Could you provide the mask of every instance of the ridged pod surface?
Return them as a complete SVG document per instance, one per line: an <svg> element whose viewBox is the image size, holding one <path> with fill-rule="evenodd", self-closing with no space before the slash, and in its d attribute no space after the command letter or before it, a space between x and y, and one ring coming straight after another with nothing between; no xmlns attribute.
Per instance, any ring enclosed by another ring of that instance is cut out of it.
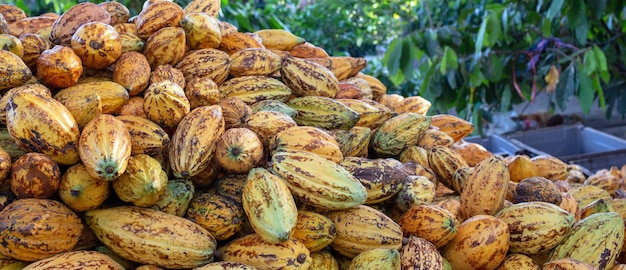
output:
<svg viewBox="0 0 626 270"><path fill-rule="evenodd" d="M116 117L123 122L131 136L131 154L135 155L140 154L157 155L170 143L170 137L159 125L148 119L139 116L131 115L121 115Z"/></svg>
<svg viewBox="0 0 626 270"><path fill-rule="evenodd" d="M432 243L437 248L441 248L444 246L456 236L459 223L455 216L449 211L439 206L432 204L425 204L412 207L400 217L399 224L403 231L404 236L409 236L413 235L424 239Z"/></svg>
<svg viewBox="0 0 626 270"><path fill-rule="evenodd" d="M343 160L343 155L336 140L329 134L323 130L318 128L307 126L294 126L277 133L272 139L269 146L270 154L277 152L294 150L298 151L306 151L320 155L334 162L338 163Z"/></svg>
<svg viewBox="0 0 626 270"><path fill-rule="evenodd" d="M311 126L330 130L331 129L350 129L359 121L359 113L351 109L346 105L336 100L330 98L319 96L307 96L305 97L294 98L286 102L288 106L296 110L296 114L293 118L298 125Z"/></svg>
<svg viewBox="0 0 626 270"><path fill-rule="evenodd" d="M305 269L309 269L311 262L310 251L301 243L293 238L281 243L274 244L264 241L258 234L248 234L248 235L235 239L220 249L223 261L230 261L237 262L252 266L261 269L282 269L286 270Z"/></svg>
<svg viewBox="0 0 626 270"><path fill-rule="evenodd" d="M230 55L231 63L230 76L237 77L254 75L263 76L268 76L280 70L282 58L278 55L267 49L263 48L250 48L246 49L243 49Z"/></svg>
<svg viewBox="0 0 626 270"><path fill-rule="evenodd" d="M221 0L193 0L188 3L184 8L184 13L187 14L195 12L201 12L205 13L210 16L216 17L219 14L221 6Z"/></svg>
<svg viewBox="0 0 626 270"><path fill-rule="evenodd" d="M32 77L32 73L28 66L24 62L20 57L8 51L4 50L0 50L0 90L6 90L15 87L19 86L30 79Z"/></svg>
<svg viewBox="0 0 626 270"><path fill-rule="evenodd" d="M533 255L550 251L560 243L574 224L575 220L574 216L556 205L544 202L527 202L514 204L499 211L494 216L508 223L511 236L509 250L514 253Z"/></svg>
<svg viewBox="0 0 626 270"><path fill-rule="evenodd" d="M238 97L248 104L252 104L259 101L268 100L286 101L291 94L291 89L290 89L280 81L276 79L264 76L241 76L226 81L218 87L222 98L234 97Z"/></svg>
<svg viewBox="0 0 626 270"><path fill-rule="evenodd" d="M599 268L593 266L589 264L575 259L569 258L563 258L556 260L548 261L542 265L542 269L547 270L560 270L565 269L586 270L595 270ZM615 268L610 268L613 269Z"/></svg>
<svg viewBox="0 0 626 270"><path fill-rule="evenodd" d="M175 177L186 178L196 175L209 166L209 163L214 153L216 142L225 129L221 106L217 105L198 107L186 115L181 121L172 137L169 148L169 157L171 169Z"/></svg>
<svg viewBox="0 0 626 270"><path fill-rule="evenodd" d="M41 270L45 269L52 270L69 270L92 269L99 269L122 270L125 268L108 255L95 251L80 250L82 251L71 251L63 253L31 263L22 269L31 270Z"/></svg>
<svg viewBox="0 0 626 270"><path fill-rule="evenodd" d="M113 181L125 172L131 153L131 138L129 133L123 122L119 120L114 116L109 114L100 114L86 125L81 132L78 145L78 149L81 161L85 165L90 176L103 180L109 181Z"/></svg>
<svg viewBox="0 0 626 270"><path fill-rule="evenodd" d="M612 267L620 253L624 242L624 222L622 218L618 213L612 212L594 214L577 222L567 234L563 240L552 251L547 262L565 258L569 258L590 264L598 269L609 269Z"/></svg>
<svg viewBox="0 0 626 270"><path fill-rule="evenodd" d="M290 127L297 126L297 124L290 116L285 113L277 111L260 111L249 115L249 116L244 119L245 123L244 125L248 128L256 133L261 141L265 146L269 146L271 140L277 133Z"/></svg>
<svg viewBox="0 0 626 270"><path fill-rule="evenodd" d="M76 245L83 230L83 225L77 215L70 209L61 203L57 201L45 199L20 199L10 204L0 212L0 253L6 256L24 261L34 261L42 259L71 250Z"/></svg>
<svg viewBox="0 0 626 270"><path fill-rule="evenodd" d="M124 87L117 83L110 81L102 81L98 82L89 82L81 83L71 87L66 88L58 92L54 96L54 98L64 104L68 104L73 102L73 100L80 99L86 99L95 94L99 97L102 109L102 113L109 114L115 114L126 102L129 98L128 92Z"/></svg>
<svg viewBox="0 0 626 270"><path fill-rule="evenodd" d="M145 154L137 154L129 158L128 165L124 173L117 178L112 184L113 189L122 201L129 202L136 206L143 207L149 207L154 205L166 191L168 180L167 174L162 169L159 161Z"/></svg>
<svg viewBox="0 0 626 270"><path fill-rule="evenodd" d="M469 167L467 163L464 158L453 150L448 147L442 146L435 146L428 150L427 153L428 165L438 177L439 182L446 186L450 188L454 188L454 173L460 168Z"/></svg>
<svg viewBox="0 0 626 270"><path fill-rule="evenodd" d="M119 206L119 207L91 210L85 213L86 222L94 232L98 239L115 253L119 255L125 259L146 264L152 264L165 268L178 269L198 267L213 261L213 254L216 247L216 240L208 231L192 221L156 210L131 206Z"/></svg>
<svg viewBox="0 0 626 270"><path fill-rule="evenodd" d="M344 157L367 157L369 153L369 144L373 133L371 129L366 127L360 127L356 126L348 130L340 130L342 129L331 130L330 132L335 138L339 146Z"/></svg>
<svg viewBox="0 0 626 270"><path fill-rule="evenodd" d="M110 14L103 8L94 3L84 2L85 3L80 3L73 6L63 13L52 25L50 39L54 45L70 46L71 37L79 27L86 23L93 22L101 22L106 24L110 24Z"/></svg>
<svg viewBox="0 0 626 270"><path fill-rule="evenodd" d="M184 57L186 42L184 29L177 27L165 27L158 30L149 37L146 41L143 53L151 67L153 69L161 65L174 65L180 61Z"/></svg>
<svg viewBox="0 0 626 270"><path fill-rule="evenodd" d="M492 215L502 209L505 199L508 185L510 177L505 162L499 157L493 156L488 158L476 165L474 170L468 178L462 191L460 200L461 204L461 215L466 219L475 215Z"/></svg>
<svg viewBox="0 0 626 270"><path fill-rule="evenodd" d="M194 268L194 270L257 270L257 268L252 266L247 265L242 263L228 261L218 261L220 262L216 262L210 263L200 267Z"/></svg>
<svg viewBox="0 0 626 270"><path fill-rule="evenodd" d="M376 248L389 248L400 249L402 245L402 232L400 226L389 217L381 212L371 207L365 205L361 205L356 207L330 212L327 215L335 224L337 235L331 244L332 248L341 254L348 257L353 258L364 251Z"/></svg>
<svg viewBox="0 0 626 270"><path fill-rule="evenodd" d="M196 191L193 182L188 179L172 179L167 182L166 190L162 196L159 199L151 208L159 210L166 213L178 216L184 216L191 201Z"/></svg>
<svg viewBox="0 0 626 270"><path fill-rule="evenodd" d="M316 269L335 270L340 270L339 265L337 260L331 252L327 250L323 250L316 252L312 252L311 255L312 260L310 269L312 270Z"/></svg>
<svg viewBox="0 0 626 270"><path fill-rule="evenodd" d="M293 233L297 221L298 211L295 202L287 185L278 176L274 175L264 168L253 168L248 174L242 195L242 202L243 208L254 231L266 241L272 243L279 243L284 242L290 239Z"/></svg>
<svg viewBox="0 0 626 270"><path fill-rule="evenodd" d="M158 30L167 27L178 26L180 21L183 16L183 9L176 3L169 1L160 1L149 5L138 14L135 22L137 29L138 36L143 39L147 39Z"/></svg>
<svg viewBox="0 0 626 270"><path fill-rule="evenodd" d="M387 108L383 106L376 106L375 101L367 101L359 99L336 99L346 105L350 108L355 111L359 114L359 119L355 125L355 126L368 127L373 129L378 127L384 122L393 116L392 112Z"/></svg>
<svg viewBox="0 0 626 270"><path fill-rule="evenodd" d="M13 95L8 101L6 122L8 130L11 136L20 147L25 150L38 152L46 154L59 164L70 165L77 163L79 159L78 149L77 148L80 134L78 125L69 110L59 102L49 97L38 94L25 92L21 92Z"/></svg>
<svg viewBox="0 0 626 270"><path fill-rule="evenodd" d="M407 176L403 171L396 167L390 165L383 159L374 159L355 157L346 157L339 164L346 169L356 178L357 178L366 189L368 194L365 204L373 204L385 201L395 195L400 189Z"/></svg>
<svg viewBox="0 0 626 270"><path fill-rule="evenodd" d="M304 96L319 96L333 98L339 90L339 82L334 74L327 68L314 62L299 58L291 57L287 57L282 60L280 72L284 83L291 88L295 96L301 97Z"/></svg>
<svg viewBox="0 0 626 270"><path fill-rule="evenodd" d="M22 57L22 59L27 66L32 69L36 69L36 61L43 51L49 49L51 46L49 40L45 39L41 36L36 34L24 34L19 36L19 38L24 48L24 54Z"/></svg>
<svg viewBox="0 0 626 270"><path fill-rule="evenodd" d="M180 26L184 29L187 43L191 49L218 48L222 40L222 36L220 28L220 24L218 19L205 13L195 12L190 13L186 13L180 22Z"/></svg>
<svg viewBox="0 0 626 270"><path fill-rule="evenodd" d="M399 155L407 146L416 145L423 136L431 121L430 118L416 113L402 113L385 121L374 133L372 140L372 148L377 154L391 156Z"/></svg>
<svg viewBox="0 0 626 270"><path fill-rule="evenodd" d="M540 270L541 268L532 258L526 255L522 254L510 254L505 257L505 259L497 269L498 270L517 270L521 269L532 270Z"/></svg>
<svg viewBox="0 0 626 270"><path fill-rule="evenodd" d="M303 243L311 252L317 252L322 250L329 245L336 238L336 230L333 221L327 217L319 213L305 210L299 210L297 216L297 221L292 237Z"/></svg>
<svg viewBox="0 0 626 270"><path fill-rule="evenodd" d="M380 269L400 269L401 262L400 253L397 249L393 248L376 248L361 252L360 254L353 258L348 269L351 270Z"/></svg>
<svg viewBox="0 0 626 270"><path fill-rule="evenodd" d="M434 245L425 239L415 236L411 236L406 244L401 249L401 269L420 269L441 270L446 269L444 266L444 259Z"/></svg>
<svg viewBox="0 0 626 270"><path fill-rule="evenodd" d="M138 95L148 87L151 73L151 69L148 61L143 54L136 52L126 52L119 57L115 64L112 80L127 89L130 96L134 96ZM116 2L104 2L107 3L118 3Z"/></svg>
<svg viewBox="0 0 626 270"><path fill-rule="evenodd" d="M292 151L290 152L278 152L272 155L269 169L273 173L282 178L287 184L295 197L307 204L324 209L335 210L348 208L358 206L365 202L367 196L367 192L365 188L351 173L339 165L319 155L303 151Z"/></svg>
<svg viewBox="0 0 626 270"><path fill-rule="evenodd" d="M301 44L305 42L305 40L297 36L286 30L282 29L262 29L255 32L261 39L264 46L269 49L288 51L297 45Z"/></svg>
<svg viewBox="0 0 626 270"><path fill-rule="evenodd" d="M241 230L245 215L241 205L228 197L218 194L206 193L202 193L195 196L191 201L187 210L185 217L190 220L208 230L216 240L225 240L231 237Z"/></svg>
<svg viewBox="0 0 626 270"><path fill-rule="evenodd" d="M206 77L211 79L220 86L227 78L231 67L231 60L229 55L222 51L216 49L212 49L201 49L193 51L184 56L180 62L175 66L184 74L185 80L189 81L195 78Z"/></svg>
<svg viewBox="0 0 626 270"><path fill-rule="evenodd" d="M103 69L115 63L121 54L122 52L121 40L119 35L115 29L111 25L101 22L89 22L80 26L73 35L71 39L71 47L74 51L81 59L84 66L89 68L98 69Z"/></svg>
<svg viewBox="0 0 626 270"><path fill-rule="evenodd" d="M509 240L510 236L508 226L504 221L489 215L477 215L463 221L459 226L457 234L453 240L445 246L441 253L443 257L447 259L455 270L476 269L495 269L504 259L507 253L509 246Z"/></svg>
<svg viewBox="0 0 626 270"><path fill-rule="evenodd" d="M189 101L184 92L183 88L177 84L168 80L157 82L158 83L152 83L144 93L144 98L143 107L148 119L156 123L168 132L173 131L187 114L189 113L191 109Z"/></svg>

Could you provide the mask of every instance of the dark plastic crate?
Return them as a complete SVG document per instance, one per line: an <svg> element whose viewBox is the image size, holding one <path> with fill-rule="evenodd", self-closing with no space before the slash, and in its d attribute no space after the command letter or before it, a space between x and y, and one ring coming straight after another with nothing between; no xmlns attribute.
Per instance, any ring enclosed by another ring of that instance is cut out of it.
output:
<svg viewBox="0 0 626 270"><path fill-rule="evenodd" d="M539 155L546 154L554 156L568 163L577 164L586 168L591 172L595 172L599 169L608 168L612 166L621 166L626 163L626 140L614 136L583 125L571 125L567 126L561 126L529 131L510 134L506 137L514 144L523 150L534 155Z"/></svg>
<svg viewBox="0 0 626 270"><path fill-rule="evenodd" d="M499 135L491 135L486 137L476 136L470 136L463 139L467 142L477 143L485 147L489 151L497 155L505 157L515 155L519 153L522 149L514 144L510 141L504 138Z"/></svg>

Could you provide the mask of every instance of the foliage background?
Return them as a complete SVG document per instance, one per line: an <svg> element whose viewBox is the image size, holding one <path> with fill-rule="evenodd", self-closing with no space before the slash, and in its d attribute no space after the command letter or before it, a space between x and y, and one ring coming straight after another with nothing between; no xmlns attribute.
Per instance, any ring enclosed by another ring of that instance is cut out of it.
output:
<svg viewBox="0 0 626 270"><path fill-rule="evenodd" d="M324 0L222 0L221 19L236 25L240 30L250 32L265 28L284 28L327 50L331 55L348 55L368 58L367 73L377 76L388 86L389 92L405 95L421 95L434 102L430 113L439 113L451 110L468 119L488 119L491 112L510 110L512 105L531 100L542 90L549 94L551 109L564 109L569 98L575 96L579 98L581 109L587 114L595 101L605 110L609 118L615 110L624 118L626 114L625 63L626 0L451 0L447 1L429 0L348 0L344 1ZM35 15L47 12L61 13L78 0L8 0ZM120 0L135 15L140 11L144 1ZM190 0L174 0L183 7Z"/></svg>

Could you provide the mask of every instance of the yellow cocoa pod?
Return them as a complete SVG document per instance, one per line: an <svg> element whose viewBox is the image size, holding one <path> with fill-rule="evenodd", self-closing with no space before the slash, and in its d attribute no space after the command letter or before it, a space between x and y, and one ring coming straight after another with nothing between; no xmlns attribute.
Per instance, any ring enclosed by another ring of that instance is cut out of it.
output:
<svg viewBox="0 0 626 270"><path fill-rule="evenodd" d="M218 48L222 40L222 36L218 19L205 13L193 12L195 13L188 13L180 20L180 26L184 29L187 42L187 45L192 49Z"/></svg>
<svg viewBox="0 0 626 270"><path fill-rule="evenodd" d="M112 80L125 88L128 92L130 96L135 96L141 94L148 86L150 81L151 71L149 62L143 54L136 52L126 52L121 55L115 64Z"/></svg>
<svg viewBox="0 0 626 270"><path fill-rule="evenodd" d="M232 33L228 33L227 30L222 30L222 41L218 49L230 55L234 53L243 49L252 48L265 48L262 43L261 38L256 34L252 33L248 33L236 32L236 27Z"/></svg>
<svg viewBox="0 0 626 270"><path fill-rule="evenodd" d="M500 157L493 156L480 162L475 168L468 178L464 188L461 193L461 213L464 219L477 215L492 215L502 209L505 199L510 178L506 165Z"/></svg>
<svg viewBox="0 0 626 270"><path fill-rule="evenodd" d="M361 205L356 207L331 212L326 215L335 223L337 235L331 244L334 250L345 256L354 258L360 253L375 248L388 248L399 249L402 245L402 231L399 225L390 218L381 212L371 207L365 205Z"/></svg>
<svg viewBox="0 0 626 270"><path fill-rule="evenodd" d="M63 253L47 258L39 260L28 265L22 269L35 270L47 269L51 270L58 269L63 269L76 270L90 268L104 268L114 270L122 270L124 267L108 255L95 251L90 251L83 250L79 251L71 251Z"/></svg>
<svg viewBox="0 0 626 270"><path fill-rule="evenodd" d="M231 64L230 75L234 77L246 76L253 75L268 76L280 70L282 58L278 55L267 49L263 48L247 48L238 51L230 55L231 59Z"/></svg>
<svg viewBox="0 0 626 270"><path fill-rule="evenodd" d="M110 24L111 17L107 10L96 4L88 2L83 2L73 6L66 11L52 24L50 40L56 45L70 46L72 37L79 27L80 27L84 24L92 22L101 22L105 24Z"/></svg>
<svg viewBox="0 0 626 270"><path fill-rule="evenodd" d="M155 32L146 40L146 44L143 53L148 61L152 69L156 68L157 66L169 64L170 65L176 65L183 58L185 51L185 43L186 45L185 33L183 29L179 27L164 27Z"/></svg>
<svg viewBox="0 0 626 270"><path fill-rule="evenodd" d="M86 168L81 162L68 168L63 174L61 178L59 190L59 195L64 204L76 212L81 212L98 208L108 197L110 193L110 182L98 179L90 176Z"/></svg>
<svg viewBox="0 0 626 270"><path fill-rule="evenodd" d="M103 69L115 63L123 51L120 37L113 27L108 24L100 22L90 22L80 26L73 35L70 43L73 50L81 59L84 66L89 68L98 69Z"/></svg>
<svg viewBox="0 0 626 270"><path fill-rule="evenodd" d="M199 49L201 50L196 50L186 55L176 66L183 74L187 82L194 78L205 77L209 78L219 85L220 85L227 79L231 64L229 55L217 49Z"/></svg>
<svg viewBox="0 0 626 270"><path fill-rule="evenodd" d="M22 58L23 60L29 68L34 69L36 68L37 59L38 59L42 52L50 48L51 45L50 42L43 37L39 35L35 34L23 34L19 38L24 48L24 52Z"/></svg>
<svg viewBox="0 0 626 270"><path fill-rule="evenodd" d="M217 17L219 14L221 5L221 1L217 0L194 0L190 1L184 9L185 14L193 13L196 12L200 12L205 13L210 16Z"/></svg>
<svg viewBox="0 0 626 270"><path fill-rule="evenodd" d="M150 38L155 33L159 30L168 27L177 27L183 15L183 9L176 3L169 1L159 1L144 8L137 16L135 23L137 27L137 32L139 37L145 40Z"/></svg>
<svg viewBox="0 0 626 270"><path fill-rule="evenodd" d="M76 100L87 100L95 94L99 97L102 109L102 113L109 114L115 114L126 102L129 98L128 93L124 87L114 82L108 81L97 81L95 82L87 82L78 84L72 87L66 88L56 93L54 97L55 99L64 104L70 104Z"/></svg>
<svg viewBox="0 0 626 270"><path fill-rule="evenodd" d="M114 26L120 24L127 23L130 17L130 12L128 8L121 3L114 1L109 2L105 2L98 4L103 8L109 13L110 17L110 25Z"/></svg>
<svg viewBox="0 0 626 270"><path fill-rule="evenodd" d="M21 85L27 81L32 77L32 73L28 66L24 62L20 57L11 52L3 50L0 50L0 90L6 90Z"/></svg>
<svg viewBox="0 0 626 270"><path fill-rule="evenodd" d="M175 129L186 114L187 115L190 111L190 106L189 101L185 95L184 90L177 84L167 80L160 82L151 84L144 93L144 100L143 107L146 114L147 118L156 123L167 131L171 131Z"/></svg>
<svg viewBox="0 0 626 270"><path fill-rule="evenodd" d="M183 178L187 178L198 174L208 167L211 160L214 154L216 143L219 138L225 130L221 107L217 105L199 107L184 116L180 122L170 141L169 150L169 159L172 172L175 177Z"/></svg>
<svg viewBox="0 0 626 270"><path fill-rule="evenodd" d="M122 201L129 202L136 206L145 207L151 207L157 202L166 191L168 180L166 173L162 169L160 163L155 159L145 154L139 154L130 157L125 172L112 182L112 186L115 192Z"/></svg>
<svg viewBox="0 0 626 270"><path fill-rule="evenodd" d="M448 245L445 246L441 253L450 263L454 269L494 269L499 266L506 256L509 245L509 240L510 236L508 226L504 221L489 215L476 215L462 222L458 228L457 234Z"/></svg>
<svg viewBox="0 0 626 270"><path fill-rule="evenodd" d="M76 85L83 72L82 60L80 58L71 48L57 45L52 48L44 51L43 51L37 61L37 78L45 85L52 88L64 88Z"/></svg>
<svg viewBox="0 0 626 270"><path fill-rule="evenodd" d="M13 95L8 101L6 121L9 133L21 148L30 151L43 153L49 156L58 163L64 165L71 165L78 162L79 158L77 146L79 141L79 130L78 125L68 109L61 103L49 97L38 94L27 92L20 92Z"/></svg>
<svg viewBox="0 0 626 270"><path fill-rule="evenodd" d="M243 208L233 200L225 196L219 194L203 193L194 197L191 201L186 213L185 217L206 229L218 240L226 240L234 235L242 229L242 225L245 215Z"/></svg>
<svg viewBox="0 0 626 270"><path fill-rule="evenodd" d="M129 133L123 122L119 120L114 116L109 114L100 114L86 125L83 129L80 136L78 147L80 158L91 176L95 178L107 181L112 181L119 177L126 169L131 153L131 138Z"/></svg>

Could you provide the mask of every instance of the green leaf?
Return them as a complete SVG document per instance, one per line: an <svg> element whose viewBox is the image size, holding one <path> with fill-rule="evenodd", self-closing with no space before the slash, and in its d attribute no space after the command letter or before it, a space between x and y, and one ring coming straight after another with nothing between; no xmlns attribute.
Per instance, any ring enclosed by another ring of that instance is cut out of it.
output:
<svg viewBox="0 0 626 270"><path fill-rule="evenodd" d="M441 74L445 74L448 70L449 69L455 70L458 69L458 57L455 51L451 48L445 45L443 54L443 58L441 62L440 69Z"/></svg>
<svg viewBox="0 0 626 270"><path fill-rule="evenodd" d="M559 80L556 86L555 93L555 98L557 104L561 110L565 110L568 101L570 97L574 94L575 88L575 68L574 64L570 64L565 71L560 74Z"/></svg>
<svg viewBox="0 0 626 270"><path fill-rule="evenodd" d="M429 89L433 79L433 75L435 74L437 64L439 64L440 63L436 60L433 62L428 63L430 64L428 71L427 71L425 76L424 76L420 91L420 95L424 97L425 94Z"/></svg>
<svg viewBox="0 0 626 270"><path fill-rule="evenodd" d="M489 16L485 15L482 22L477 35L475 43L475 48L474 61L476 62L480 56L484 41L485 37L485 34L489 18Z"/></svg>
<svg viewBox="0 0 626 270"><path fill-rule="evenodd" d="M248 16L240 13L235 16L239 27L244 29L252 29L251 23ZM253 30L249 30L251 31Z"/></svg>
<svg viewBox="0 0 626 270"><path fill-rule="evenodd" d="M583 72L579 72L579 78L578 97L580 106L583 112L583 114L588 115L594 100L595 91L592 84L592 81L588 74L586 74Z"/></svg>
<svg viewBox="0 0 626 270"><path fill-rule="evenodd" d="M502 92L502 96L500 101L501 111L504 112L508 111L511 104L512 94L510 84L507 84Z"/></svg>
<svg viewBox="0 0 626 270"><path fill-rule="evenodd" d="M603 109L604 111L606 104L604 94L599 77L597 76L593 76L592 79L592 83L593 87L598 94L598 99L602 110Z"/></svg>
<svg viewBox="0 0 626 270"><path fill-rule="evenodd" d="M472 88L476 88L481 85L482 85L485 80L485 78L483 74L478 67L471 73L470 78L470 87Z"/></svg>
<svg viewBox="0 0 626 270"><path fill-rule="evenodd" d="M576 27L574 33L576 41L576 44L583 46L587 44L588 30L589 26L587 22L586 17L583 17L584 22L580 26Z"/></svg>
<svg viewBox="0 0 626 270"><path fill-rule="evenodd" d="M583 60L583 72L587 74L588 75L590 75L596 71L598 66L596 56L595 58L595 53L591 50L587 50L584 55Z"/></svg>
<svg viewBox="0 0 626 270"><path fill-rule="evenodd" d="M391 42L383 59L383 61L386 65L388 71L391 76L397 74L400 66L400 58L402 54L402 39L396 39Z"/></svg>
<svg viewBox="0 0 626 270"><path fill-rule="evenodd" d="M543 36L549 37L552 36L552 21L549 19L544 19L542 23L541 28Z"/></svg>
<svg viewBox="0 0 626 270"><path fill-rule="evenodd" d="M393 74L390 74L389 78L396 87L400 85L405 81L405 77L403 73L401 72L397 72Z"/></svg>
<svg viewBox="0 0 626 270"><path fill-rule="evenodd" d="M570 29L576 29L584 24L586 24L586 6L584 2L584 0L572 0L569 9L567 13L567 18L569 22L569 25Z"/></svg>
<svg viewBox="0 0 626 270"><path fill-rule="evenodd" d="M600 77L605 83L608 83L611 78L611 74L609 73L609 69L607 64L606 61L606 57L603 52L599 47L594 45L593 48L593 53L596 59L597 65L597 70Z"/></svg>
<svg viewBox="0 0 626 270"><path fill-rule="evenodd" d="M488 59L487 63L484 67L483 71L488 80L492 82L498 82L502 79L503 75L504 68L503 67L503 59L495 54L491 54Z"/></svg>
<svg viewBox="0 0 626 270"><path fill-rule="evenodd" d="M553 0L549 8L546 13L546 16L548 20L550 20L554 18L556 14L558 14L559 13L564 2L564 0Z"/></svg>
<svg viewBox="0 0 626 270"><path fill-rule="evenodd" d="M400 68L405 78L411 78L415 69L414 64L417 60L417 51L415 50L415 46L413 46L412 39L408 38L404 38L402 42L402 53L400 57Z"/></svg>
<svg viewBox="0 0 626 270"><path fill-rule="evenodd" d="M491 46L495 45L498 40L500 39L502 31L500 20L496 13L491 13L488 17L487 24L487 28L488 32L487 37L488 44L485 45L487 46Z"/></svg>
<svg viewBox="0 0 626 270"><path fill-rule="evenodd" d="M588 1L588 5L594 18L594 19L598 20L601 19L606 9L607 5L607 0L596 0L592 1Z"/></svg>

